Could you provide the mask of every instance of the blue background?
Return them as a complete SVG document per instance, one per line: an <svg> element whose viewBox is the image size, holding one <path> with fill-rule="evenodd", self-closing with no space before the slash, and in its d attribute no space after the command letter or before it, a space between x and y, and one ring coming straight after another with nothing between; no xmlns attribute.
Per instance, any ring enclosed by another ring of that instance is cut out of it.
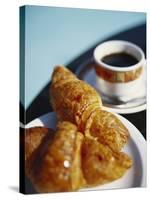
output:
<svg viewBox="0 0 150 200"><path fill-rule="evenodd" d="M21 101L24 106L26 110L30 104L49 80L50 80L51 74L55 65L60 64L65 65L81 54L89 48L95 43L107 37L124 30L142 23L145 23L146 19L146 13L112 11L83 9L67 8L46 7L40 6L26 6L25 9L25 69L25 98L23 101L23 96L21 96Z"/></svg>

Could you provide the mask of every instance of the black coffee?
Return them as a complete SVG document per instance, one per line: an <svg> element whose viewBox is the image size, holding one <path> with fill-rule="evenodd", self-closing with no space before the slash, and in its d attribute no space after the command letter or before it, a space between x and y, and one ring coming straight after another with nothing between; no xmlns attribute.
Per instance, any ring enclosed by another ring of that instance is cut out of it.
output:
<svg viewBox="0 0 150 200"><path fill-rule="evenodd" d="M135 57L126 53L114 53L103 57L101 60L105 63L109 65L110 65L118 67L128 67L137 63L138 61Z"/></svg>

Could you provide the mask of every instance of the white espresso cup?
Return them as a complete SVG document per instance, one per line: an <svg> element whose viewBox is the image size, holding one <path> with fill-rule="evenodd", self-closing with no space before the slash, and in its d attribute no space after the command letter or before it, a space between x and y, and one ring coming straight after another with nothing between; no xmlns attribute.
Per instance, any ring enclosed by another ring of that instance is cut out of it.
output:
<svg viewBox="0 0 150 200"><path fill-rule="evenodd" d="M142 77L143 71L145 64L145 57L144 53L142 49L136 45L130 42L119 40L111 40L113 41L108 41L101 44L96 47L94 51L95 68L96 74L97 84L100 88L101 92L106 95L112 97L121 97L133 95L139 88L142 82ZM119 53L123 53L128 54L135 58L136 58L137 62L136 64L129 66L117 67L119 66L113 66L105 63L105 62L101 60L106 56L113 54L117 54Z"/></svg>

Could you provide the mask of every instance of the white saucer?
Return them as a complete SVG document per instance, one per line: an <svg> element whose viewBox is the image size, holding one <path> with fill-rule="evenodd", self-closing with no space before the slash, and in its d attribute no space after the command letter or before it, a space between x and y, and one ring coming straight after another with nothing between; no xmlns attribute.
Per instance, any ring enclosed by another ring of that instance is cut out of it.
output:
<svg viewBox="0 0 150 200"><path fill-rule="evenodd" d="M146 74L145 69L142 75L142 77L143 83L137 92L135 92L132 96L120 98L118 99L111 98L107 96L102 93L100 87L97 82L96 79L96 74L93 66L91 65L90 64L91 60L87 61L78 67L76 73L79 79L81 79L85 81L91 85L97 90L100 95L101 96L104 107L106 107L108 111L109 110L116 113L125 114L134 113L142 111L146 109Z"/></svg>

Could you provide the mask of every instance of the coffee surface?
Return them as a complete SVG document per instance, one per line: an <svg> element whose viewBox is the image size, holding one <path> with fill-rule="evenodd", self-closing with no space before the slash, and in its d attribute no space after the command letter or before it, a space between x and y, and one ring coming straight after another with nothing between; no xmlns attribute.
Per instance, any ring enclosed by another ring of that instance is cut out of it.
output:
<svg viewBox="0 0 150 200"><path fill-rule="evenodd" d="M129 54L125 53L114 53L103 57L101 60L105 63L109 65L115 66L118 67L127 67L137 64L138 60L133 56Z"/></svg>

